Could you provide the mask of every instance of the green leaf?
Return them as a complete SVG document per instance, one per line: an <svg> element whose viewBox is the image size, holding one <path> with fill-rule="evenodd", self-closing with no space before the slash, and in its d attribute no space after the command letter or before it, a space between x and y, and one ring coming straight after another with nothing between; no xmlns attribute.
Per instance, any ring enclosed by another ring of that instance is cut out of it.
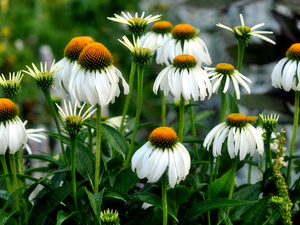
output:
<svg viewBox="0 0 300 225"><path fill-rule="evenodd" d="M232 199L231 200L226 198L217 198L213 199L200 202L196 204L188 211L187 212L184 218L184 222L185 222L197 219L198 217L204 213L215 209L219 209L225 207L241 205L254 203L258 201L244 201ZM252 223L255 224L260 224L258 223Z"/></svg>
<svg viewBox="0 0 300 225"><path fill-rule="evenodd" d="M147 126L151 124L151 122L146 122L148 123L144 123L139 125L138 126L137 130L141 129L142 127ZM124 136L127 137L133 133L133 130L130 131Z"/></svg>
<svg viewBox="0 0 300 225"><path fill-rule="evenodd" d="M14 211L10 214L7 213L1 209L0 210L0 223L1 225L5 225L9 218L13 216L13 215L18 213L21 211L17 210Z"/></svg>
<svg viewBox="0 0 300 225"><path fill-rule="evenodd" d="M38 172L45 173L49 172L50 168L48 167L38 167L36 168L32 168L26 169L24 173L27 174L35 173Z"/></svg>
<svg viewBox="0 0 300 225"><path fill-rule="evenodd" d="M126 198L124 198L120 195L114 192L108 191L106 191L104 195L104 198L109 198L118 199L124 201L125 203L128 202L124 199Z"/></svg>
<svg viewBox="0 0 300 225"><path fill-rule="evenodd" d="M79 216L80 214L80 212L78 211L74 211L70 214L65 213L62 209L61 211L58 212L56 225L62 225L63 222L69 218L72 217L76 220L76 216Z"/></svg>
<svg viewBox="0 0 300 225"><path fill-rule="evenodd" d="M6 202L2 208L3 211L5 211L7 207L8 207L10 203L14 198L15 196L19 194L22 190L27 188L29 185L32 185L30 184L28 184L18 189L11 194L9 198Z"/></svg>
<svg viewBox="0 0 300 225"><path fill-rule="evenodd" d="M47 155L37 155L31 154L33 155L24 155L23 158L36 159L37 159L47 162L53 163L53 164L63 168L65 166L59 162L52 157L51 157ZM44 132L48 134L50 133L48 132Z"/></svg>
<svg viewBox="0 0 300 225"><path fill-rule="evenodd" d="M179 206L184 203L188 201L187 199L191 196L189 189L186 186L182 185L177 185L172 189L168 190L168 196L169 196L173 199L177 206Z"/></svg>
<svg viewBox="0 0 300 225"><path fill-rule="evenodd" d="M68 185L61 186L45 194L34 206L31 212L29 220L29 224L32 225L40 225L48 214L52 212L67 196L72 193L72 184L68 184ZM84 181L77 182L77 186L81 185Z"/></svg>
<svg viewBox="0 0 300 225"><path fill-rule="evenodd" d="M232 169L228 170L223 176L213 181L212 183L211 198L215 198L218 196L223 196L227 194L229 192L232 178ZM206 196L207 194L209 192L206 192Z"/></svg>
<svg viewBox="0 0 300 225"><path fill-rule="evenodd" d="M0 198L6 200L6 202L9 198L10 196L12 194L7 191L5 190L0 190Z"/></svg>
<svg viewBox="0 0 300 225"><path fill-rule="evenodd" d="M102 189L101 192L96 193L94 194L89 191L85 188L87 194L90 201L91 206L100 225L101 223L101 217L100 219L101 211L101 207L103 198L103 194L105 190L105 188Z"/></svg>
<svg viewBox="0 0 300 225"><path fill-rule="evenodd" d="M226 213L226 211L227 210L223 209L219 211L222 218L222 219L226 225L233 225L233 224L230 219Z"/></svg>
<svg viewBox="0 0 300 225"><path fill-rule="evenodd" d="M161 209L163 209L162 206L162 199L160 198L156 195L152 193L148 192L140 192L132 195L130 197L135 200L148 203L153 205ZM168 214L171 215L178 223L178 221L173 211L168 207Z"/></svg>

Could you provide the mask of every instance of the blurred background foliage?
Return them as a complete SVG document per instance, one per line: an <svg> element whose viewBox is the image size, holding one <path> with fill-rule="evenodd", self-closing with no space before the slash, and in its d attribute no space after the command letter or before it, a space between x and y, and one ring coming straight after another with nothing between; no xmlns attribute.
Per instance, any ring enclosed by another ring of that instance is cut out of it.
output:
<svg viewBox="0 0 300 225"><path fill-rule="evenodd" d="M168 20L174 25L181 23L188 23L201 29L200 36L207 45L214 65L224 62L236 65L237 45L230 32L215 26L218 22L232 27L240 24L239 14L243 14L246 25L251 26L264 22L266 24L259 30L272 30L274 35L266 35L278 43L274 46L257 38L253 38L251 44L246 48L242 73L252 79L251 96L243 96L239 103L246 106L243 110L250 114L266 108L266 104L260 100L263 95L268 102L268 109L273 109L287 115L291 114L289 108L289 104L293 104L293 94L272 88L270 82L270 76L275 63L285 56L285 52L291 44L300 41L300 6L297 0L270 0L264 1L242 0L216 0L212 1L200 0L118 0L112 1L105 0L0 0L0 72L7 76L9 72L15 72L26 69L26 65L31 67L31 63L39 64L40 61L46 61L51 64L53 59L60 60L63 56L63 51L68 42L75 36L90 36L107 47L113 55L115 66L120 69L127 82L131 63L129 50L117 41L124 35L129 36L125 25L110 21L106 17L112 17L116 14L120 15L122 11L133 14L136 12L155 15L162 14L162 20ZM27 119L31 123L38 123L50 124L51 117L41 92L35 86L33 79L29 76L25 75L22 82L22 94L17 101L23 114L23 120ZM145 71L144 82L145 86L142 122L160 123L160 92L157 97L152 90L153 82L161 69L154 61ZM125 97L121 94L114 104L109 105L109 112L110 116L122 115ZM219 105L219 96L214 96L208 101L201 102L206 108L218 111ZM133 89L132 105L128 113L132 118L135 114L135 101L136 93ZM176 120L175 115L169 107L167 120L168 126ZM173 97L168 97L168 102L173 102ZM60 94L54 90L53 95ZM219 118L219 114L215 114L215 118Z"/></svg>

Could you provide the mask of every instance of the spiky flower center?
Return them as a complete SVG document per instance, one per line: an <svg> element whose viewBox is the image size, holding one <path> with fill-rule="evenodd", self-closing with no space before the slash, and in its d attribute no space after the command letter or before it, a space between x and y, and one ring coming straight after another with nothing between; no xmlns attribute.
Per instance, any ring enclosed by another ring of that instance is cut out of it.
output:
<svg viewBox="0 0 300 225"><path fill-rule="evenodd" d="M178 137L176 133L172 128L166 127L161 127L154 129L149 136L149 141L156 147L163 148L172 148L178 141Z"/></svg>
<svg viewBox="0 0 300 225"><path fill-rule="evenodd" d="M14 119L17 115L18 117L19 111L17 107L10 99L2 98L0 100L0 122L5 122Z"/></svg>
<svg viewBox="0 0 300 225"><path fill-rule="evenodd" d="M286 57L291 60L295 60L299 61L300 59L300 43L295 43L297 44L294 44L288 49L286 53Z"/></svg>
<svg viewBox="0 0 300 225"><path fill-rule="evenodd" d="M262 125L263 127L266 131L266 133L269 133L270 136L273 131L276 132L276 128L277 130L279 116L273 115L266 115L260 114L260 116L262 120Z"/></svg>
<svg viewBox="0 0 300 225"><path fill-rule="evenodd" d="M247 117L245 115L238 113L232 113L234 114L230 114L227 118L226 121L227 125L228 125L232 127L244 127L248 122Z"/></svg>
<svg viewBox="0 0 300 225"><path fill-rule="evenodd" d="M71 40L67 45L65 48L64 53L64 57L65 57L71 61L73 61L77 60L80 54L85 47L89 44L94 42L94 39L88 36L83 36L81 37L76 37Z"/></svg>
<svg viewBox="0 0 300 225"><path fill-rule="evenodd" d="M239 30L242 34L246 34L250 32L251 30L251 28L247 26L235 26L234 29L235 31L236 29Z"/></svg>
<svg viewBox="0 0 300 225"><path fill-rule="evenodd" d="M147 21L141 18L133 18L128 21L130 23L138 24L142 24L146 22Z"/></svg>
<svg viewBox="0 0 300 225"><path fill-rule="evenodd" d="M193 26L192 26L188 24L178 24L180 25L176 25L173 30L172 33L173 38L177 40L188 40L193 38L196 37L197 33Z"/></svg>
<svg viewBox="0 0 300 225"><path fill-rule="evenodd" d="M180 54L182 55L177 55L173 60L173 65L178 68L181 69L192 68L196 66L197 64L197 62L195 58L194 57L194 56L187 54Z"/></svg>
<svg viewBox="0 0 300 225"><path fill-rule="evenodd" d="M113 210L111 210L111 212L108 208L107 211L101 212L100 216L102 223L102 224L107 225L119 225L120 220L118 216L119 215L116 209L115 213Z"/></svg>
<svg viewBox="0 0 300 225"><path fill-rule="evenodd" d="M168 21L157 21L159 22L155 22L152 27L152 31L159 34L164 34L169 33L171 32L173 28L172 24Z"/></svg>
<svg viewBox="0 0 300 225"><path fill-rule="evenodd" d="M95 42L86 46L80 54L78 58L78 62L79 64L83 69L92 71L93 70L101 70L113 64L113 57L109 51L105 46L100 43Z"/></svg>
<svg viewBox="0 0 300 225"><path fill-rule="evenodd" d="M232 75L234 73L235 69L233 65L225 63L220 63L216 65L215 70L216 72L226 75Z"/></svg>
<svg viewBox="0 0 300 225"><path fill-rule="evenodd" d="M248 123L249 122L253 122L257 120L259 118L256 116L247 116Z"/></svg>
<svg viewBox="0 0 300 225"><path fill-rule="evenodd" d="M65 118L65 128L68 132L70 134L78 134L80 132L82 125L81 123L82 119L80 116L72 115Z"/></svg>

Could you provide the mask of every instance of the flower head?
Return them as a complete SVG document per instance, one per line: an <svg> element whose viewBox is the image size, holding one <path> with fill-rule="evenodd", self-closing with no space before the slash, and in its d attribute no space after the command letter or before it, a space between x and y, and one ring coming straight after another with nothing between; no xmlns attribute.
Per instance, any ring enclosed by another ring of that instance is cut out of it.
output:
<svg viewBox="0 0 300 225"><path fill-rule="evenodd" d="M151 31L148 32L140 38L140 42L142 46L149 47L151 44L153 40L157 40L157 44L163 46L165 42L168 38L172 36L171 32L173 28L172 24L168 21L158 21L153 24ZM162 48L158 48L157 50L156 59L157 64L159 64L159 62L158 60L161 53Z"/></svg>
<svg viewBox="0 0 300 225"><path fill-rule="evenodd" d="M4 98L0 98L0 154L5 154L5 153L8 147L10 150L10 154L13 154L19 150L27 141L27 136L24 125L23 124L19 117L18 118L19 111L17 107L11 100Z"/></svg>
<svg viewBox="0 0 300 225"><path fill-rule="evenodd" d="M261 117L262 121L262 126L265 131L270 133L271 134L272 132L276 132L276 129L278 125L279 114L278 116L274 115L267 115L267 116L262 114L258 115Z"/></svg>
<svg viewBox="0 0 300 225"><path fill-rule="evenodd" d="M271 76L272 84L275 88L279 88L282 89L282 88L286 91L290 91L292 88L295 92L300 90L300 43L295 43L297 44L294 44L288 49L286 53L286 57L282 59L278 62L274 68Z"/></svg>
<svg viewBox="0 0 300 225"><path fill-rule="evenodd" d="M144 18L144 11L140 17L139 17L137 12L136 11L134 18L128 11L127 13L121 12L123 16L123 17L116 14L113 15L115 15L115 19L114 17L108 17L108 19L117 22L122 23L127 25L127 29L134 35L138 37L139 37L146 32L146 31L148 24L159 20L161 16L162 15L157 15L152 17L152 15L150 15Z"/></svg>
<svg viewBox="0 0 300 225"><path fill-rule="evenodd" d="M221 154L222 146L227 138L227 146L228 152L231 158L233 158L239 155L240 160L243 160L247 154L253 155L256 149L261 155L264 152L263 139L260 133L250 124L249 124L246 116L242 114L237 113L233 113L228 116L226 121L218 125L211 130L206 137L203 144L205 148L209 149L213 140L213 152L214 158Z"/></svg>
<svg viewBox="0 0 300 225"><path fill-rule="evenodd" d="M184 180L188 173L191 165L191 161L190 156L186 148L178 141L178 137L176 133L172 128L166 127L159 127L152 131L149 137L149 141L144 144L141 148L136 151L132 158L132 171L136 170L137 175L141 179L146 177L150 183L156 182L162 175L168 167L168 177L169 183L172 188L182 180Z"/></svg>
<svg viewBox="0 0 300 225"><path fill-rule="evenodd" d="M26 132L28 140L30 140L40 143L41 141L41 139L46 139L45 135L41 134L40 132L46 131L42 128L37 128L39 129L26 129ZM27 142L25 148L29 154L32 154L32 152L31 148ZM25 127L27 123L27 122L27 120L23 123Z"/></svg>
<svg viewBox="0 0 300 225"><path fill-rule="evenodd" d="M156 95L159 87L164 91L164 95L167 96L170 91L179 102L182 95L186 101L190 101L191 95L196 102L199 98L202 102L206 97L210 98L212 93L212 89L210 81L206 72L204 68L198 66L195 58L191 55L186 54L182 54L175 57L172 64L163 69L157 77L154 83L153 90Z"/></svg>
<svg viewBox="0 0 300 225"><path fill-rule="evenodd" d="M225 82L223 93L226 93L229 87L230 81L231 81L234 87L237 97L237 99L240 99L240 93L239 84L245 88L250 95L250 89L246 82L245 81L252 83L251 80L246 77L237 71L231 64L223 63L218 63L215 68L207 68L205 69L209 71L208 73L208 77L209 75L211 81L215 80L213 86L213 93L217 92L222 82Z"/></svg>
<svg viewBox="0 0 300 225"><path fill-rule="evenodd" d="M276 43L272 40L260 34L271 34L274 32L266 31L253 31L260 27L264 25L264 23L258 24L252 27L245 26L244 20L242 15L240 13L241 26L235 26L233 29L224 25L219 23L216 26L226 29L232 32L233 32L235 38L245 40L243 41L247 43L250 40L251 36L255 36L270 43L275 45Z"/></svg>
<svg viewBox="0 0 300 225"><path fill-rule="evenodd" d="M77 112L78 105L78 101L76 101L74 106L74 110L71 108L73 108L71 102L69 102L69 111L65 99L64 102L65 112L57 103L56 106L58 107L59 111L59 113L65 122L65 128L70 135L73 134L78 134L80 131L82 127L82 123L92 115L96 110L97 109L92 110L93 106L92 106L82 115L81 115L84 108L85 102L78 113Z"/></svg>
<svg viewBox="0 0 300 225"><path fill-rule="evenodd" d="M94 42L93 38L92 38L88 36L82 36L80 37L76 37L71 40L67 45L64 50L64 58L60 60L57 64L59 64L60 69L55 75L55 87L60 91L65 94L69 94L68 87L70 78L74 64L77 64L77 61L80 54L85 47L89 44Z"/></svg>
<svg viewBox="0 0 300 225"><path fill-rule="evenodd" d="M37 84L37 86L43 90L48 90L53 86L54 82L54 76L56 72L60 69L59 66L59 64L55 64L55 60L54 60L51 66L49 71L48 72L47 66L47 62L45 62L44 67L41 61L40 66L40 71L32 62L33 70L30 67L26 66L29 71L27 71L23 70L23 71L34 78Z"/></svg>
<svg viewBox="0 0 300 225"><path fill-rule="evenodd" d="M21 92L21 86L20 84L23 77L23 75L20 71L15 74L15 72L11 73L9 73L9 79L6 79L4 75L2 73L2 78L0 75L0 83L2 87L3 94L9 97L18 96Z"/></svg>
<svg viewBox="0 0 300 225"><path fill-rule="evenodd" d="M107 209L107 211L101 212L101 213L100 217L103 225L120 225L120 220L119 215L116 209L115 212L112 210Z"/></svg>
<svg viewBox="0 0 300 225"><path fill-rule="evenodd" d="M78 58L78 65L75 64L72 73L69 84L69 91L71 95L80 100L89 104L94 105L99 104L102 108L109 104L109 102L114 102L116 96L119 96L120 90L118 84L120 78L123 84L125 94L129 94L129 89L128 85L123 77L121 73L117 68L113 66L113 58L111 54L107 48L100 43L94 42L86 46L81 53Z"/></svg>
<svg viewBox="0 0 300 225"><path fill-rule="evenodd" d="M160 64L170 65L174 58L178 55L185 54L189 54L194 56L199 66L204 62L205 64L210 65L212 62L206 46L202 39L197 36L199 32L192 26L188 24L179 24L174 27L172 31L172 36L167 39L164 44L159 55L158 60Z"/></svg>
<svg viewBox="0 0 300 225"><path fill-rule="evenodd" d="M131 52L133 56L133 60L135 63L140 65L149 64L152 58L155 51L156 50L160 47L162 47L160 45L156 43L156 39L153 39L151 43L146 47L141 45L140 42L139 38L138 37L136 42L134 37L133 35L134 44L131 43L126 36L123 36L123 41L119 39L118 40L128 48Z"/></svg>

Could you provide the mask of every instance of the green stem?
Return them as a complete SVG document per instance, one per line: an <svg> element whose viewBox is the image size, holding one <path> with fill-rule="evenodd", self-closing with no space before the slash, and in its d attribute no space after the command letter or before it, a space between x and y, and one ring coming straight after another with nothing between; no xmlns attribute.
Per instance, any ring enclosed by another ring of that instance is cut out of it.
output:
<svg viewBox="0 0 300 225"><path fill-rule="evenodd" d="M77 194L76 177L76 158L77 140L77 134L70 134L71 144L71 175L72 179L73 193L75 205L76 211L78 211Z"/></svg>
<svg viewBox="0 0 300 225"><path fill-rule="evenodd" d="M98 193L99 187L100 171L101 153L101 124L101 106L97 104L96 118L97 122L97 130L96 135L97 133L96 142L96 157L95 174L95 180L94 193Z"/></svg>
<svg viewBox="0 0 300 225"><path fill-rule="evenodd" d="M168 208L167 203L167 175L168 174L164 173L161 179L162 196L163 213L163 225L167 225L168 216L167 209Z"/></svg>
<svg viewBox="0 0 300 225"><path fill-rule="evenodd" d="M183 142L183 138L184 124L184 117L185 103L185 99L181 96L180 102L179 115L179 133L178 131L179 138L179 142L181 143Z"/></svg>
<svg viewBox="0 0 300 225"><path fill-rule="evenodd" d="M53 116L59 135L61 135L61 130L60 125L58 120L57 111L56 111L53 103L51 98L50 91L51 90L43 90L44 95L49 106L52 112ZM60 143L64 159L67 166L70 167L69 164L66 153L64 148L63 143L61 140Z"/></svg>
<svg viewBox="0 0 300 225"><path fill-rule="evenodd" d="M248 177L248 184L251 184L251 180L252 166L253 165L249 164ZM250 157L250 161L252 162L253 161L253 157Z"/></svg>
<svg viewBox="0 0 300 225"><path fill-rule="evenodd" d="M124 125L124 124L128 110L131 97L132 90L134 79L136 68L137 64L133 62L132 62L130 74L129 81L129 92L126 98L125 105L123 111L123 113L121 123L119 130L120 133L122 133Z"/></svg>
<svg viewBox="0 0 300 225"><path fill-rule="evenodd" d="M292 157L294 152L295 144L297 133L298 124L299 114L299 99L300 91L295 91L295 95L294 114L293 134L291 141L290 151L290 155L288 156ZM287 176L287 186L290 187L291 180L291 176L292 158L289 162Z"/></svg>
<svg viewBox="0 0 300 225"><path fill-rule="evenodd" d="M18 184L16 171L16 167L15 163L14 154L10 154L9 152L9 158L10 164L13 180L13 187L12 192L16 191L18 188ZM19 196L17 193L16 198L16 209L19 210Z"/></svg>
<svg viewBox="0 0 300 225"><path fill-rule="evenodd" d="M193 108L194 107L190 106L190 115L191 125L192 135L195 136L196 136L196 130L194 116ZM196 157L198 161L200 160L198 148L198 144L197 143L193 143L194 150L196 155ZM193 103L192 99L189 100L190 105L194 104Z"/></svg>
<svg viewBox="0 0 300 225"><path fill-rule="evenodd" d="M266 160L266 164L269 164L269 168L273 167L272 166L272 157L270 145L271 139L271 132L266 132L266 136L267 144L266 149L267 153L266 151L267 155Z"/></svg>
<svg viewBox="0 0 300 225"><path fill-rule="evenodd" d="M8 169L6 161L5 155L0 155L0 158L3 169L5 175L8 175ZM10 180L9 177L6 177L6 179L7 189L9 193L12 193Z"/></svg>
<svg viewBox="0 0 300 225"><path fill-rule="evenodd" d="M162 105L161 114L162 126L165 126L166 124L166 95L165 97L164 92L162 92Z"/></svg>
<svg viewBox="0 0 300 225"><path fill-rule="evenodd" d="M211 198L212 187L213 177L213 170L214 162L214 158L211 152L210 154L210 174L209 179L208 194L208 200L212 199ZM208 211L208 224L211 225L210 211Z"/></svg>
<svg viewBox="0 0 300 225"><path fill-rule="evenodd" d="M133 152L136 135L139 121L141 110L142 104L143 86L144 67L144 65L138 65L138 94L137 107L135 121L132 137L130 145L129 151L125 160L124 165L124 169L126 169L129 165L131 158Z"/></svg>
<svg viewBox="0 0 300 225"><path fill-rule="evenodd" d="M225 81L223 80L222 79L221 86L221 104L220 119L220 123L224 122L225 120L226 102L226 93L223 93L223 90L225 85Z"/></svg>
<svg viewBox="0 0 300 225"><path fill-rule="evenodd" d="M272 211L272 213L268 218L263 224L263 225L267 225L269 223L276 213L273 213Z"/></svg>
<svg viewBox="0 0 300 225"><path fill-rule="evenodd" d="M91 151L92 153L93 151L93 135L91 131L91 128L89 127L87 128L88 136L88 144L89 148ZM87 104L85 106L85 110L88 110L90 106L91 105Z"/></svg>
<svg viewBox="0 0 300 225"><path fill-rule="evenodd" d="M22 153L22 149L19 149L18 154L20 170L22 175L26 174L24 172L24 167ZM23 197L22 199L24 207L24 211L26 224L28 224L29 217L27 216L29 216L28 209L28 205L25 199ZM21 185L24 186L25 186L26 182L24 178L22 178L21 181ZM24 188L22 191L22 197L25 192Z"/></svg>
<svg viewBox="0 0 300 225"><path fill-rule="evenodd" d="M232 197L234 191L235 183L235 176L237 168L237 159L235 158L233 159L232 172L232 176L230 189L228 199L230 199L231 201ZM230 211L230 207L231 206L227 207L227 215L229 216Z"/></svg>

